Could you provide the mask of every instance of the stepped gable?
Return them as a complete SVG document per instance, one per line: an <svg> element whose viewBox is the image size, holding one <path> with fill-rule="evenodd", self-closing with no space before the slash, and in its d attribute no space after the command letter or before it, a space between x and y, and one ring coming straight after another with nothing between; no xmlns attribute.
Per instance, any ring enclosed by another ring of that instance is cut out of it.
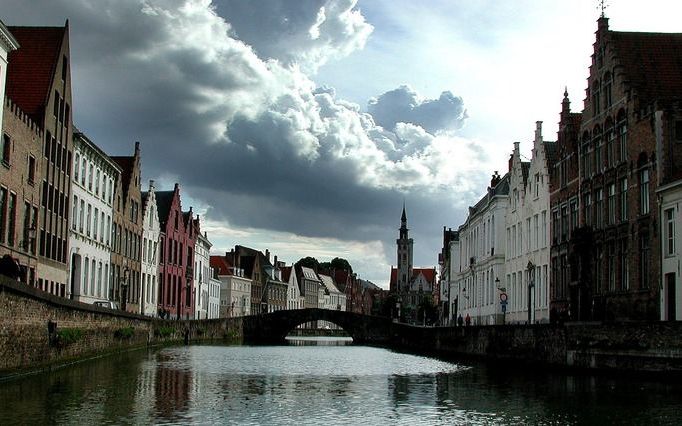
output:
<svg viewBox="0 0 682 426"><path fill-rule="evenodd" d="M155 194L157 205L157 209L159 217L160 224L162 229L165 229L165 226L168 220L172 204L174 193L174 191L156 191Z"/></svg>
<svg viewBox="0 0 682 426"><path fill-rule="evenodd" d="M68 29L68 20L64 27L23 27L11 26L7 27L20 45L20 48L9 53L8 60L6 91L6 95L37 123L43 123L45 107L51 95L50 88L59 58L59 53L65 33Z"/></svg>

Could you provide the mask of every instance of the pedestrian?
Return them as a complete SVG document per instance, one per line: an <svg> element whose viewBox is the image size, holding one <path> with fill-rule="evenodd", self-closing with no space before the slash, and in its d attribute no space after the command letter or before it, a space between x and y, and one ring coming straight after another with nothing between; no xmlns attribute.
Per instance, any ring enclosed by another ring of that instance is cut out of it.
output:
<svg viewBox="0 0 682 426"><path fill-rule="evenodd" d="M471 318L467 312L467 314L465 318L465 324L466 326L470 326L471 324Z"/></svg>
<svg viewBox="0 0 682 426"><path fill-rule="evenodd" d="M464 321L462 316L461 313L460 313L457 319L457 325L461 327L462 326Z"/></svg>

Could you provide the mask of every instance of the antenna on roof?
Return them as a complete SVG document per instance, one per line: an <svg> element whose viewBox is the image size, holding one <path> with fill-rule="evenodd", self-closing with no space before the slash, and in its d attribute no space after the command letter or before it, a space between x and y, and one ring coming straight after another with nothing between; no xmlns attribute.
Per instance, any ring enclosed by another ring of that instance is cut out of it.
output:
<svg viewBox="0 0 682 426"><path fill-rule="evenodd" d="M600 9L601 13L600 17L603 18L605 17L605 11L608 7L608 0L597 0L598 4L597 9Z"/></svg>

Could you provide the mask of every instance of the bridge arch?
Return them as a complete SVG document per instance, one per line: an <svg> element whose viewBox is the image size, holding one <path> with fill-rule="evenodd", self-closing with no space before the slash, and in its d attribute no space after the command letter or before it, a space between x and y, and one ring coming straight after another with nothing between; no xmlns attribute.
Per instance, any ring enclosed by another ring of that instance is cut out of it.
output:
<svg viewBox="0 0 682 426"><path fill-rule="evenodd" d="M293 310L285 310L259 315L243 317L243 334L245 343L266 344L277 344L284 343L287 334L301 324L313 321L327 321L338 325L353 338L354 343L386 343L390 339L392 323L389 318L365 315L351 312L313 308Z"/></svg>

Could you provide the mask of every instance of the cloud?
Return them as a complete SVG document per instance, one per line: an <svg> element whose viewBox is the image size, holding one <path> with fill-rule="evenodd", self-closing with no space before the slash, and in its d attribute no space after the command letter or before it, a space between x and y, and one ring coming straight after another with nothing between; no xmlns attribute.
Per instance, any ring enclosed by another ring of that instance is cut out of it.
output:
<svg viewBox="0 0 682 426"><path fill-rule="evenodd" d="M421 234L421 263L434 264L441 223L458 223L451 212L468 204L485 185L488 173L480 168L489 158L484 145L442 131L460 127L466 117L461 99L445 91L438 100L423 100L405 86L377 97L375 111L363 112L358 105L339 99L332 87L318 87L299 64L317 64L361 46L362 33L368 31L352 1L302 2L272 2L274 11L259 11L260 19L275 19L278 10L289 20L307 5L297 21L270 30L275 35L290 27L293 32L282 49L267 53L269 31L245 36L242 21L254 23L241 15L250 11L228 2L216 7L208 0L117 0L96 2L44 1L32 12L41 11L45 21L64 12L71 17L71 42L74 95L74 116L80 128L110 155L131 153L133 140L141 140L144 177L179 180L184 195L202 204L210 223L230 223L230 227L213 226L219 238L242 244L265 240L252 232L240 233L230 229L260 229L265 236L291 239L291 234L306 238L305 243L316 241L320 252L330 240L347 242L358 263L368 260L367 247L381 251L387 261L375 264L380 268L392 260L402 200L406 199L412 228ZM314 27L312 41L295 35ZM20 15L7 17L8 24L20 24ZM17 10L25 7L16 0ZM319 17L323 6L325 20ZM246 234L251 240L238 240Z"/></svg>
<svg viewBox="0 0 682 426"><path fill-rule="evenodd" d="M378 97L369 101L368 110L379 125L392 130L399 123L409 123L417 125L431 133L436 133L440 131L456 130L462 127L467 116L462 98L454 96L450 91L443 91L438 99L421 99L419 95L407 86L403 85L398 88L384 93Z"/></svg>
<svg viewBox="0 0 682 426"><path fill-rule="evenodd" d="M230 23L234 36L253 47L260 57L278 60L285 65L297 64L306 71L314 71L329 60L343 57L364 46L373 29L356 7L357 0L303 0L299 1L279 0L260 0L256 1L227 0L217 2L216 11Z"/></svg>

